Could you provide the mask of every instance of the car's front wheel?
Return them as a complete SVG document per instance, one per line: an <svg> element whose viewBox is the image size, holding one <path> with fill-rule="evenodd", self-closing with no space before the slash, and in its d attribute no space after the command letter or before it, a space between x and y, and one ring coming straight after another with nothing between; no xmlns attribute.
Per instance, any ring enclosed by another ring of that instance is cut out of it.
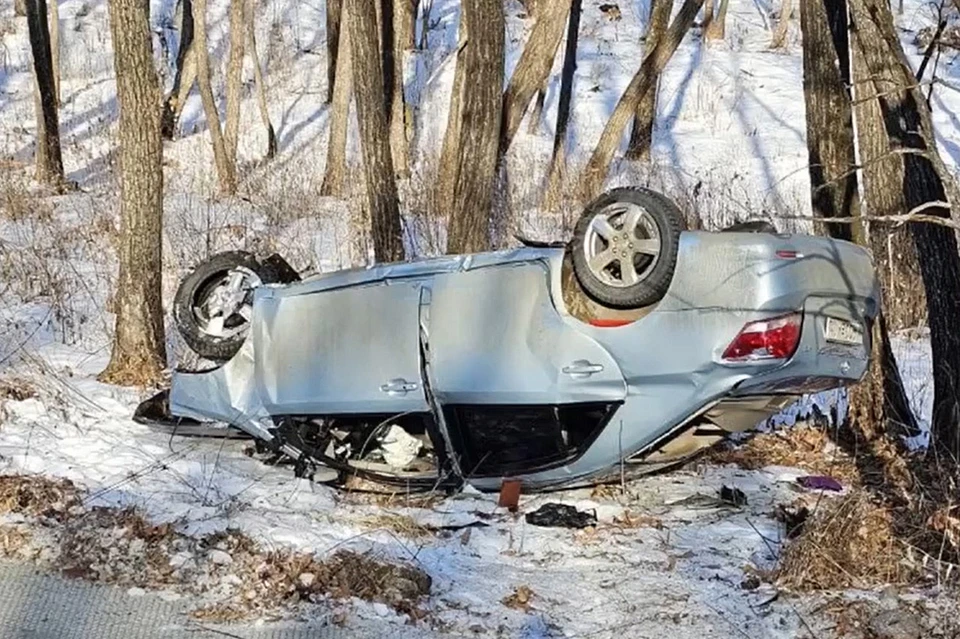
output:
<svg viewBox="0 0 960 639"><path fill-rule="evenodd" d="M214 255L200 264L181 282L174 300L174 320L186 344L201 357L214 361L226 361L233 357L246 339L252 317L253 291L257 286L284 281L284 272L274 264L242 251L230 251Z"/></svg>
<svg viewBox="0 0 960 639"><path fill-rule="evenodd" d="M575 275L586 293L603 305L618 309L634 309L655 304L666 294L672 279L679 250L680 234L686 225L680 209L660 193L638 188L617 188L601 195L586 207L576 225L571 248Z"/></svg>

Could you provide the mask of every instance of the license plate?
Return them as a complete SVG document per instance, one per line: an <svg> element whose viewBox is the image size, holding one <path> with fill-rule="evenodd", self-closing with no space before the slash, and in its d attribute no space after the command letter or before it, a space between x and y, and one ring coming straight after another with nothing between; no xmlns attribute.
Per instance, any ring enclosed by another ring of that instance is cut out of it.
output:
<svg viewBox="0 0 960 639"><path fill-rule="evenodd" d="M852 345L863 345L863 330L861 326L846 321L828 317L826 320L826 327L825 336L827 341L843 344Z"/></svg>

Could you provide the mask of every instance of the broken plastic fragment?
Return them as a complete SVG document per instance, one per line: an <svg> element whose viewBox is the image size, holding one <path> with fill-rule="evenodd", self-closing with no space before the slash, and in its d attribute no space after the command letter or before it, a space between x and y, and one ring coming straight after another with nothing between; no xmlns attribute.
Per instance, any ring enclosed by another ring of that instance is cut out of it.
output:
<svg viewBox="0 0 960 639"><path fill-rule="evenodd" d="M538 526L551 527L563 527L581 529L598 524L595 512L585 512L579 511L574 507L568 505L553 503L549 503L532 512L527 513L525 518L527 523Z"/></svg>
<svg viewBox="0 0 960 639"><path fill-rule="evenodd" d="M404 469L414 461L423 445L422 441L406 432L403 428L394 424L390 425L389 429L382 439L380 445L384 460L389 466L398 469Z"/></svg>

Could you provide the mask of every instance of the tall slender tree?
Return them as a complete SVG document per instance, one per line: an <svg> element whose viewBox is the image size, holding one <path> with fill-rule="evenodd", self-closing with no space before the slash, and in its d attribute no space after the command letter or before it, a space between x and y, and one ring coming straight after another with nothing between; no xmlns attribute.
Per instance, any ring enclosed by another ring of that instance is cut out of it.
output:
<svg viewBox="0 0 960 639"><path fill-rule="evenodd" d="M852 104L849 90L850 67L847 10L845 0L805 0L800 7L800 19L803 44L803 77L812 208L816 217L858 219L860 213ZM886 318L889 290L885 285L881 296L885 304L883 313L873 327L873 355L867 378L853 390L850 405L851 425L867 440L890 434L913 434L916 428L890 342ZM853 224L831 223L821 226L830 236L869 246L870 241L862 224L854 220ZM861 149L865 133L859 129Z"/></svg>
<svg viewBox="0 0 960 639"><path fill-rule="evenodd" d="M374 0L345 0L345 17L354 69L354 86L368 209L371 222L375 257L380 262L401 260L404 254L399 213L399 204L390 148L386 100L384 94L384 81L376 19L376 8Z"/></svg>
<svg viewBox="0 0 960 639"><path fill-rule="evenodd" d="M864 83L869 92L858 99L875 99L880 108L891 150L900 156L903 168L902 185L905 207L909 211L923 207L925 213L949 219L952 205L946 200L958 201L957 189L938 154L930 110L921 92L901 46L894 24L890 4L885 0L850 0L850 11L853 21L852 35L855 55L859 55L868 74ZM934 395L931 438L937 448L947 452L955 459L960 459L960 331L956 330L956 318L960 316L960 257L955 231L942 225L913 223L910 229L915 245L927 301L933 360Z"/></svg>
<svg viewBox="0 0 960 639"><path fill-rule="evenodd" d="M173 139L185 101L196 80L196 59L194 47L194 20L192 0L180 0L179 9L180 18L179 33L179 42L173 87L165 99L162 114L162 134L164 139Z"/></svg>
<svg viewBox="0 0 960 639"><path fill-rule="evenodd" d="M245 44L247 31L244 21L244 10L245 0L230 0L229 19L229 40L230 48L228 58L226 81L226 113L224 129L224 143L227 155L231 164L236 168L239 137L242 90L242 76Z"/></svg>
<svg viewBox="0 0 960 639"><path fill-rule="evenodd" d="M462 81L469 77L469 90L461 91L459 113L449 115L460 118L453 203L449 225L447 251L451 253L476 252L490 249L490 224L498 156L504 64L504 11L502 0L464 0L462 4L463 18L467 26L468 39L458 55L457 66L462 65Z"/></svg>
<svg viewBox="0 0 960 639"><path fill-rule="evenodd" d="M45 0L27 0L27 19L34 71L37 130L36 176L39 181L58 186L62 186L64 177L60 143L58 115L55 83L46 5Z"/></svg>
<svg viewBox="0 0 960 639"><path fill-rule="evenodd" d="M321 189L321 194L338 196L342 194L346 168L346 145L348 134L349 116L353 90L353 68L348 29L344 28L339 30L338 35L340 41L338 46L337 69L335 75L335 83L330 110L330 120L325 171Z"/></svg>
<svg viewBox="0 0 960 639"><path fill-rule="evenodd" d="M51 57L51 61L53 69L54 81L54 89L56 101L56 105L59 109L61 102L60 80L61 78L60 51L60 31L59 8L59 0L50 0L49 5L49 22Z"/></svg>
<svg viewBox="0 0 960 639"><path fill-rule="evenodd" d="M572 0L567 26L564 50L564 58L561 73L560 92L558 103L557 119L552 150L546 190L544 199L547 206L555 200L566 172L565 148L570 115L570 110L574 77L577 65L576 61L580 18L582 7L582 0Z"/></svg>
<svg viewBox="0 0 960 639"><path fill-rule="evenodd" d="M326 0L326 37L327 59L327 102L331 104L334 100L335 81L339 67L338 56L345 39L341 36L342 6L343 0Z"/></svg>
<svg viewBox="0 0 960 639"><path fill-rule="evenodd" d="M638 106L635 115L630 139L626 153L627 158L633 160L645 160L649 159L659 86L660 78L658 74L653 80L653 88L645 93ZM648 24L644 45L644 53L648 54L653 51L667 30L674 0L651 0Z"/></svg>
<svg viewBox="0 0 960 639"><path fill-rule="evenodd" d="M207 0L195 0L195 52L197 68L197 81L208 129L210 133L220 190L222 194L231 195L236 192L236 168L227 151L224 136L222 131L219 112L212 88L207 40L206 18L207 14Z"/></svg>
<svg viewBox="0 0 960 639"><path fill-rule="evenodd" d="M554 0L553 2L539 5L535 24L512 75L503 97L503 108L499 147L501 155L506 152L518 130L532 98L544 84L549 76L567 21L571 0Z"/></svg>
<svg viewBox="0 0 960 639"><path fill-rule="evenodd" d="M161 91L154 65L147 3L140 0L108 0L119 110L119 156L121 176L120 215L119 277L115 297L116 327L111 360L99 379L111 383L128 385L159 383L166 363L161 296L162 260L162 193L163 189L161 123Z"/></svg>
<svg viewBox="0 0 960 639"><path fill-rule="evenodd" d="M624 129L631 119L644 95L653 88L654 77L660 74L690 28L704 0L685 0L663 38L651 52L646 55L640 67L621 97L605 127L584 172L581 182L581 195L588 200L596 196L601 190L611 162L620 142Z"/></svg>
<svg viewBox="0 0 960 639"><path fill-rule="evenodd" d="M266 158L271 160L277 153L277 140L274 128L271 122L267 102L266 89L257 48L255 32L255 9L253 0L245 0L244 21L246 25L247 37L247 44L253 65L255 82L259 111L267 136L267 147Z"/></svg>

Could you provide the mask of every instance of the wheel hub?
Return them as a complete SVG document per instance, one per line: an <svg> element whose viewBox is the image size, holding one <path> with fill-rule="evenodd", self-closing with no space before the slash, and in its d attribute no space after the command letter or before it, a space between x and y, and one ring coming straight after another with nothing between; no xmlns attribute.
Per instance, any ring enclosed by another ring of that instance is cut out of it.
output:
<svg viewBox="0 0 960 639"><path fill-rule="evenodd" d="M631 203L617 203L597 213L588 227L583 247L584 256L592 274L603 283L616 288L627 288L644 280L658 263L662 247L659 230L653 218L642 206Z"/></svg>

